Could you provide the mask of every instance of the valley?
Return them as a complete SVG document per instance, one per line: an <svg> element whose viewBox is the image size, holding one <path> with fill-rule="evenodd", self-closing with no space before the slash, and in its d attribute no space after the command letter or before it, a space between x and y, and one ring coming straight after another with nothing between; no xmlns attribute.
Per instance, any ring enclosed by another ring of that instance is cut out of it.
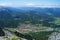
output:
<svg viewBox="0 0 60 40"><path fill-rule="evenodd" d="M58 32L60 29L60 10L59 12L60 8L47 8L33 7L35 8L31 7L23 7L19 8L21 7L16 8L10 7L0 7L0 26L1 30L2 30L4 31L0 31L1 34L4 32L5 35L3 35L1 36L1 40L3 40L3 38L6 38L7 40L48 40L48 39L53 32ZM22 35L24 36L21 36ZM11 39L10 38L11 36Z"/></svg>

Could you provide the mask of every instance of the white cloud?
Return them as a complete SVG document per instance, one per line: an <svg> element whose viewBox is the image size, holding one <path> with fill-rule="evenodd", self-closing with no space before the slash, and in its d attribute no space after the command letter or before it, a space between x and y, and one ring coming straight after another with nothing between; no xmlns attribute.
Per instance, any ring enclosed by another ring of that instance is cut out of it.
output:
<svg viewBox="0 0 60 40"><path fill-rule="evenodd" d="M0 2L0 6L5 6L7 4L1 3Z"/></svg>
<svg viewBox="0 0 60 40"><path fill-rule="evenodd" d="M27 3L26 6L34 6L36 4L31 3Z"/></svg>
<svg viewBox="0 0 60 40"><path fill-rule="evenodd" d="M0 3L0 6L5 6L16 7L60 7L60 5L58 4L41 4L29 3Z"/></svg>
<svg viewBox="0 0 60 40"><path fill-rule="evenodd" d="M12 6L12 4L4 3L0 3L0 6Z"/></svg>
<svg viewBox="0 0 60 40"><path fill-rule="evenodd" d="M18 4L10 3L0 3L0 6L3 6L14 7L18 6Z"/></svg>

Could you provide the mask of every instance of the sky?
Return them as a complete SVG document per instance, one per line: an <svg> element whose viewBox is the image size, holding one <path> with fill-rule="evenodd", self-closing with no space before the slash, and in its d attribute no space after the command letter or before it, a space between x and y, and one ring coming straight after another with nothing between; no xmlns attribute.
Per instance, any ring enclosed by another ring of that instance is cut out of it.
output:
<svg viewBox="0 0 60 40"><path fill-rule="evenodd" d="M60 7L60 0L0 0L0 6L5 6L18 7Z"/></svg>

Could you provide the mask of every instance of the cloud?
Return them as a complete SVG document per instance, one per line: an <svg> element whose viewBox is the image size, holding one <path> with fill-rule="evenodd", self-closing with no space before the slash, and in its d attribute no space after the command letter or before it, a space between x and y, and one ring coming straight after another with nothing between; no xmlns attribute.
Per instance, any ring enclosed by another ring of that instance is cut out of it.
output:
<svg viewBox="0 0 60 40"><path fill-rule="evenodd" d="M27 3L23 2L25 3L0 3L0 6L5 6L16 7L28 7L31 6L29 7L36 5L32 3Z"/></svg>
<svg viewBox="0 0 60 40"><path fill-rule="evenodd" d="M15 7L19 6L19 4L13 3L0 3L0 6L4 6L11 7Z"/></svg>
<svg viewBox="0 0 60 40"><path fill-rule="evenodd" d="M36 4L30 3L28 3L24 5L28 6L34 6Z"/></svg>
<svg viewBox="0 0 60 40"><path fill-rule="evenodd" d="M60 7L60 5L58 4L41 4L29 3L0 3L0 6L4 6L15 7Z"/></svg>
<svg viewBox="0 0 60 40"><path fill-rule="evenodd" d="M0 3L0 6L13 6L13 4L9 3Z"/></svg>

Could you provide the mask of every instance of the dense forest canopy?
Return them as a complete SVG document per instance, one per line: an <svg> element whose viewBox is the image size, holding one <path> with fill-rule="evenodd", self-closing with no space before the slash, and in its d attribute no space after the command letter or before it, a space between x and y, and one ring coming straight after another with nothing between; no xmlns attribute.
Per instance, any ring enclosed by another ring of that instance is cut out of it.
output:
<svg viewBox="0 0 60 40"><path fill-rule="evenodd" d="M1 8L0 9L0 27L3 27L1 28L6 27L16 27L21 24L30 24L34 25L39 24L37 25L42 24L42 25L47 27L51 27L55 28L60 27L60 22L59 24L60 16L60 10L59 12L60 8L38 8L28 7L30 8L26 7L28 8L22 7L24 8L17 8L7 7L3 7ZM57 22L56 23L56 21L57 21Z"/></svg>

